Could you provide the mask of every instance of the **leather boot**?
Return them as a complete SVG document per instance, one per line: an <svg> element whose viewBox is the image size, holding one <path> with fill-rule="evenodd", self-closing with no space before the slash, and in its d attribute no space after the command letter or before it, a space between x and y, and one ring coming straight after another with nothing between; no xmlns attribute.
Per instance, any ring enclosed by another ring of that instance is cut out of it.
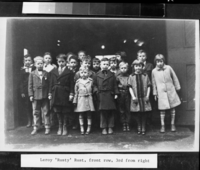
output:
<svg viewBox="0 0 200 170"><path fill-rule="evenodd" d="M65 114L64 116L63 129L63 133L62 134L63 136L67 135L67 116Z"/></svg>
<svg viewBox="0 0 200 170"><path fill-rule="evenodd" d="M57 135L62 135L62 121L61 116L62 115L58 114L57 115L59 126L57 133Z"/></svg>

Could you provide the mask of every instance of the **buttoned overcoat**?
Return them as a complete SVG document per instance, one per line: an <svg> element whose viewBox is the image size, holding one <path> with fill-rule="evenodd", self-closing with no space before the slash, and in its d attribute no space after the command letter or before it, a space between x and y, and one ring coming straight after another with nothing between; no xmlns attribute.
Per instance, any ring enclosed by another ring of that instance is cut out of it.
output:
<svg viewBox="0 0 200 170"><path fill-rule="evenodd" d="M99 102L99 110L115 110L116 108L115 99L114 101L114 96L119 94L118 88L117 86L116 79L115 75L108 70L107 75L106 77L100 70L96 75L94 83L95 89L96 90L94 90L97 94Z"/></svg>
<svg viewBox="0 0 200 170"><path fill-rule="evenodd" d="M68 108L69 108L69 112L70 110L69 96L70 94L73 95L74 93L74 85L73 74L71 70L70 70L66 67L63 72L59 75L58 70L59 69L53 69L55 70L51 72L51 84L52 96L52 100L51 105L54 106L64 106Z"/></svg>
<svg viewBox="0 0 200 170"><path fill-rule="evenodd" d="M177 94L176 90L180 90L181 88L179 81L173 69L168 65L164 65L163 69L161 69L157 67L153 69L152 74L153 93L153 95L157 95L158 97L158 109L160 110L164 110L168 109L173 108L181 104L180 100Z"/></svg>
<svg viewBox="0 0 200 170"><path fill-rule="evenodd" d="M29 96L33 96L35 100L39 100L43 99L48 98L48 94L51 93L50 84L50 78L49 74L45 71L42 71L42 80L40 77L37 70L35 70L31 72L29 76L28 87L28 92Z"/></svg>
<svg viewBox="0 0 200 170"><path fill-rule="evenodd" d="M83 81L81 78L77 80L75 86L75 90L74 88L75 93L73 103L77 103L77 106L74 111L77 112L96 111L95 110L92 97L93 89L93 80L90 78L87 79L87 81Z"/></svg>

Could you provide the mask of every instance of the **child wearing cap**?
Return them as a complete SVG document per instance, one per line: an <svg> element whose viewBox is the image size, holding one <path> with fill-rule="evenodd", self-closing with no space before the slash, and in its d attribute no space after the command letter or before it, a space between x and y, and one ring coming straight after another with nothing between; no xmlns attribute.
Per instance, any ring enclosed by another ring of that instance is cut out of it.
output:
<svg viewBox="0 0 200 170"><path fill-rule="evenodd" d="M70 101L72 101L74 93L74 86L73 75L72 71L68 69L66 65L67 59L66 55L64 54L59 54L56 58L59 67L56 70L56 75L52 80L51 78L52 96L52 106L54 110L54 111L57 115L58 122L59 126L57 133L57 135L66 135L68 134L68 130L67 129L69 125L68 122L68 117L70 113L71 110L70 105Z"/></svg>
<svg viewBox="0 0 200 170"><path fill-rule="evenodd" d="M100 128L102 128L102 134L104 135L113 133L114 123L114 115L116 108L115 99L117 99L119 93L116 81L116 78L113 73L112 73L108 70L109 66L109 61L107 58L103 58L101 61L101 71L99 71L96 75L94 83L95 89L94 91L98 97L99 104L98 109L100 112Z"/></svg>
<svg viewBox="0 0 200 170"><path fill-rule="evenodd" d="M175 107L181 104L179 97L176 91L179 91L181 88L179 81L174 71L171 66L167 65L165 65L165 57L161 54L157 54L155 57L154 61L156 65L152 72L153 96L154 94L155 100L158 100L158 108L160 111L161 127L160 132L163 133L165 132L165 122L164 122L166 110L170 110L171 116L171 130L172 132L176 131L175 122Z"/></svg>
<svg viewBox="0 0 200 170"><path fill-rule="evenodd" d="M150 89L151 84L148 76L146 73L142 72L143 63L139 60L134 60L132 64L133 69L134 67L134 71L129 77L128 83L129 85L129 90L132 98L131 102L130 111L134 113L135 113L135 115L137 123L137 128L138 134L140 134L145 135L146 131L146 116L148 112L152 110L151 107L151 105L149 101Z"/></svg>
<svg viewBox="0 0 200 170"><path fill-rule="evenodd" d="M120 72L119 76L118 74L116 78L116 79L119 91L118 104L120 114L120 118L121 122L123 125L123 131L130 131L129 122L130 124L130 96L128 82L129 76L127 72L128 70L128 63L124 62L120 62L119 66Z"/></svg>
<svg viewBox="0 0 200 170"><path fill-rule="evenodd" d="M94 107L92 94L93 92L93 79L89 78L88 73L88 68L82 66L79 70L80 72L80 78L76 82L74 91L75 91L74 99L73 102L75 106L75 108L74 112L75 112L79 113L79 117L80 129L82 135L85 134L89 134L91 130L92 120L92 118L91 113L96 110L95 109ZM85 133L84 126L84 116L87 115L87 130Z"/></svg>
<svg viewBox="0 0 200 170"><path fill-rule="evenodd" d="M36 68L33 65L31 56L28 54L26 55L25 55L23 59L24 63L24 66L21 68L20 73L20 93L23 100L23 104L24 108L23 106L24 111L27 115L27 121L28 119L27 128L32 126L33 115L32 114L32 105L29 98L28 93L28 86L29 74Z"/></svg>
<svg viewBox="0 0 200 170"><path fill-rule="evenodd" d="M36 70L30 73L29 77L28 88L28 92L30 99L30 100L32 103L33 114L34 128L32 132L31 131L31 135L33 135L37 134L40 123L40 114L42 110L42 112L44 116L45 131L45 135L49 134L50 132L50 128L49 109L49 103L48 99L51 100L51 96L50 79L49 74L45 71L43 70L43 66L44 62L43 57L39 56L38 56L34 58L34 59Z"/></svg>

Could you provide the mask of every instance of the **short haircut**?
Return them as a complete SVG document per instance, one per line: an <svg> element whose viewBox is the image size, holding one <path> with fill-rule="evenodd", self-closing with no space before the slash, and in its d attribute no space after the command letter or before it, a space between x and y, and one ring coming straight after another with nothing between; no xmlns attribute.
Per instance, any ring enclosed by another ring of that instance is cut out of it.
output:
<svg viewBox="0 0 200 170"><path fill-rule="evenodd" d="M43 56L44 58L45 55L49 55L51 58L51 53L49 52L45 52Z"/></svg>
<svg viewBox="0 0 200 170"><path fill-rule="evenodd" d="M73 55L68 58L68 62L70 62L71 58L72 59L76 60L77 63L79 61L76 55Z"/></svg>
<svg viewBox="0 0 200 170"><path fill-rule="evenodd" d="M157 54L154 59L154 62L156 65L156 61L161 60L165 63L165 58L163 54Z"/></svg>
<svg viewBox="0 0 200 170"><path fill-rule="evenodd" d="M26 54L25 56L24 54L24 59L27 58L29 58L30 57L32 61L32 58L30 54Z"/></svg>
<svg viewBox="0 0 200 170"><path fill-rule="evenodd" d="M61 53L62 54L60 54L56 57L57 61L58 59L62 59L66 61L67 60L67 56L66 55Z"/></svg>
<svg viewBox="0 0 200 170"><path fill-rule="evenodd" d="M110 62L109 61L109 59L105 57L101 59L101 62L106 61Z"/></svg>
<svg viewBox="0 0 200 170"><path fill-rule="evenodd" d="M43 62L44 61L43 57L39 56L37 56L34 58L34 62L38 62L36 61L41 60Z"/></svg>
<svg viewBox="0 0 200 170"><path fill-rule="evenodd" d="M80 53L84 53L86 56L86 52L82 50L78 52L78 56Z"/></svg>
<svg viewBox="0 0 200 170"><path fill-rule="evenodd" d="M85 71L89 72L88 68L83 66L82 65L79 69L79 71Z"/></svg>
<svg viewBox="0 0 200 170"><path fill-rule="evenodd" d="M95 57L95 59L94 57L92 61L93 63L96 62L100 63L100 60L99 59Z"/></svg>
<svg viewBox="0 0 200 170"><path fill-rule="evenodd" d="M82 59L82 62L86 61L91 62L91 56L90 55L86 55L88 56L84 56Z"/></svg>
<svg viewBox="0 0 200 170"><path fill-rule="evenodd" d="M112 57L111 59L110 57L110 62L116 62L118 65L118 61L116 57Z"/></svg>
<svg viewBox="0 0 200 170"><path fill-rule="evenodd" d="M137 54L138 55L142 53L145 53L147 58L147 53L143 50L142 49L138 51Z"/></svg>
<svg viewBox="0 0 200 170"><path fill-rule="evenodd" d="M128 67L128 63L123 61L119 63L119 68L125 65L126 65L127 69Z"/></svg>

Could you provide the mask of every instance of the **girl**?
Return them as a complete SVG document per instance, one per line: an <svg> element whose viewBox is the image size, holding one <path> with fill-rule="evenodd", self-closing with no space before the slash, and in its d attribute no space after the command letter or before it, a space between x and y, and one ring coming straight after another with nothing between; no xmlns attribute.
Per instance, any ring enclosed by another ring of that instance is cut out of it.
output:
<svg viewBox="0 0 200 170"><path fill-rule="evenodd" d="M145 131L146 131L145 127L146 121L146 113L147 111L151 111L151 105L149 101L150 89L151 84L148 76L145 72L144 74L142 70L143 66L143 64L142 62L138 60L133 60L135 61L131 64L134 68L134 72L130 75L128 80L129 88L130 93L132 98L131 102L130 111L133 112L137 112L136 117L138 133L139 134L143 133L141 134L145 135Z"/></svg>
<svg viewBox="0 0 200 170"><path fill-rule="evenodd" d="M79 70L80 72L80 78L76 81L75 88L75 94L73 102L75 106L75 112L79 112L79 116L80 130L82 135L85 133L85 134L89 134L91 130L92 119L91 118L91 112L94 111L95 111L93 101L92 95L93 85L93 79L89 78L88 72L89 74L88 68L82 66ZM86 133L84 132L84 117L85 113L87 116L87 123L88 125Z"/></svg>
<svg viewBox="0 0 200 170"><path fill-rule="evenodd" d="M155 100L158 100L158 109L160 110L161 126L160 132L164 133L165 131L165 125L164 121L165 115L165 110L166 110L170 109L171 115L171 131L176 131L175 124L175 107L181 104L180 100L176 92L177 89L177 91L181 89L178 79L174 71L169 65L165 65L165 59L163 55L158 53L155 57L154 61L157 67L153 69L152 74L153 93Z"/></svg>

